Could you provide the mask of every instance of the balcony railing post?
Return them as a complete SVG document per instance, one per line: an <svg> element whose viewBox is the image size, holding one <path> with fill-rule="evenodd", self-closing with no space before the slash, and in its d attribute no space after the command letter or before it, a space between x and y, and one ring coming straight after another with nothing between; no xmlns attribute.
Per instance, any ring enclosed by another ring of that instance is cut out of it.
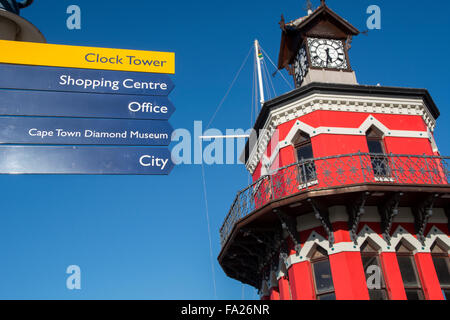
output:
<svg viewBox="0 0 450 320"><path fill-rule="evenodd" d="M391 157L392 161L392 169L394 173L396 183L397 182L399 181L396 168L395 166L396 164L394 155L391 152L389 156Z"/></svg>
<svg viewBox="0 0 450 320"><path fill-rule="evenodd" d="M300 169L300 165L299 162L296 166L297 173L298 185L300 186L302 183L302 181Z"/></svg>
<svg viewBox="0 0 450 320"><path fill-rule="evenodd" d="M273 176L271 175L269 175L268 178L270 185L270 196L269 201L275 199L274 194L273 180Z"/></svg>
<svg viewBox="0 0 450 320"><path fill-rule="evenodd" d="M308 178L306 172L306 161L304 161L302 165L303 179L306 181L302 181L305 186L306 187L308 183Z"/></svg>
<svg viewBox="0 0 450 320"><path fill-rule="evenodd" d="M426 169L429 174L431 183L434 184L434 179L433 179L431 171L429 169L428 162L428 158L425 154L424 156L425 156Z"/></svg>
<svg viewBox="0 0 450 320"><path fill-rule="evenodd" d="M358 151L358 154L360 162L361 170L362 172L363 182L366 182L365 172L362 159L362 155L360 151Z"/></svg>
<svg viewBox="0 0 450 320"><path fill-rule="evenodd" d="M240 191L237 196L236 200L237 212L237 216L240 218L244 217L242 215L242 207L240 202L240 198L242 193L242 191Z"/></svg>

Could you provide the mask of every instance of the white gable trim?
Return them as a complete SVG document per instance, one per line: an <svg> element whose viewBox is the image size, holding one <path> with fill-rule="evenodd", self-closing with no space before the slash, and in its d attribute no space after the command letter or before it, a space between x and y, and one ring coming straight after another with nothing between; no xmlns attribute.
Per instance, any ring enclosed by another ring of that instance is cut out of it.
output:
<svg viewBox="0 0 450 320"><path fill-rule="evenodd" d="M343 242L335 244L330 248L329 241L313 230L310 235L298 254L291 255L286 262L286 269L289 269L292 265L307 261L309 261L314 252L315 248L319 246L326 250L329 256L335 254L343 252L359 252L359 248L353 243L347 242Z"/></svg>
<svg viewBox="0 0 450 320"><path fill-rule="evenodd" d="M436 241L445 250L446 250L450 253L450 239L448 235L443 232L438 228L436 226L432 226L432 227L425 239L426 248L430 250L431 252L431 248L434 244Z"/></svg>
<svg viewBox="0 0 450 320"><path fill-rule="evenodd" d="M391 238L391 243L390 245L377 233L366 224L361 230L357 237L357 244L350 242L342 242L330 247L328 240L313 230L298 254L291 255L286 261L284 270L288 270L293 265L303 262L309 261L314 252L315 248L319 246L326 250L329 256L344 252L359 252L362 245L369 239L379 249L379 253L383 253L388 252L395 253L397 245L403 240L407 246L411 248L414 254L419 253L430 253L433 245L436 241L446 250L450 251L450 239L448 235L443 232L437 227L433 225L425 240L425 246L402 226L398 226ZM287 271L281 271L284 266L280 265L277 278L279 280Z"/></svg>
<svg viewBox="0 0 450 320"><path fill-rule="evenodd" d="M284 263L282 259L280 259L278 269L276 276L277 281L279 281L279 280L287 275L286 265Z"/></svg>
<svg viewBox="0 0 450 320"><path fill-rule="evenodd" d="M358 248L362 248L360 247L365 243L367 239L369 239L379 248L379 252L395 252L395 246L389 246L387 242L377 233L371 229L368 225L364 225L364 227L363 227L358 235L357 240Z"/></svg>
<svg viewBox="0 0 450 320"><path fill-rule="evenodd" d="M414 254L417 253L429 253L430 249L422 246L422 245L418 239L416 238L403 227L402 226L398 226L391 238L391 245L395 248L401 241L405 241L407 246L411 247L413 250Z"/></svg>
<svg viewBox="0 0 450 320"><path fill-rule="evenodd" d="M286 139L278 143L270 158L264 154L262 157L262 163L266 170L264 171L267 175L268 168L270 168L279 154L281 149L294 145L294 141L295 137L299 131L303 132L309 135L311 138L323 134L348 135L365 136L370 127L374 126L382 132L385 137L414 138L430 139L433 148L433 152L438 152L437 146L434 137L430 131L412 131L390 130L372 115L369 115L365 121L357 128L324 127L314 128L299 120L297 120L286 137Z"/></svg>

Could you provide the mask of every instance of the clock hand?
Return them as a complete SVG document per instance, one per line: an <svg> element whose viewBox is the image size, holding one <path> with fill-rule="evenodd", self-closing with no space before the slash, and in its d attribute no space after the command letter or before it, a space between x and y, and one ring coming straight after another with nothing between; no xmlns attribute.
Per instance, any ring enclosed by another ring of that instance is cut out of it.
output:
<svg viewBox="0 0 450 320"><path fill-rule="evenodd" d="M331 59L330 57L329 48L327 48L325 49L327 57L326 60L326 65L328 68L328 63Z"/></svg>

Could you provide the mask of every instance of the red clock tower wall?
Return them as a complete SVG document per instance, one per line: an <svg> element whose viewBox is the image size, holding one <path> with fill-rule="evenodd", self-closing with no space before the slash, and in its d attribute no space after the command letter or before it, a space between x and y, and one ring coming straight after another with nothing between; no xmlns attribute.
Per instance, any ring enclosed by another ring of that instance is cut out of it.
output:
<svg viewBox="0 0 450 320"><path fill-rule="evenodd" d="M332 111L316 111L311 113L281 124L277 128L277 132L270 141L253 175L253 180L257 181L261 176L264 160L273 157L272 161L266 161L270 166L270 170L265 170L265 173L276 171L277 169L297 162L294 146L291 141L285 141L291 133L302 130L294 128L297 122L310 126L313 134L311 138L315 158L354 153L360 152L369 153L366 137L367 125L363 128L365 122L370 122L370 126L383 131L383 140L386 153L420 155L436 155L438 149L432 144L434 139L428 127L420 116L359 113ZM279 145L281 141L286 143L281 144L277 152L273 146ZM324 133L315 135L317 127Z"/></svg>

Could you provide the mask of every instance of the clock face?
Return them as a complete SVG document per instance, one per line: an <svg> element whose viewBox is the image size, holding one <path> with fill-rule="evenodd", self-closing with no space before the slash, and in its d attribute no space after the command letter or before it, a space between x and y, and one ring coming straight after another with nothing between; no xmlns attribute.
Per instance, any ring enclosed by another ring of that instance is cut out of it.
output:
<svg viewBox="0 0 450 320"><path fill-rule="evenodd" d="M326 68L335 69L346 69L348 68L346 56L343 43L342 41L338 40L327 39L309 38L308 43L310 54L312 67Z"/></svg>
<svg viewBox="0 0 450 320"><path fill-rule="evenodd" d="M296 84L298 86L300 86L303 81L303 80L306 75L308 67L308 62L307 53L305 47L302 47L299 51L295 59L294 64L294 72Z"/></svg>

